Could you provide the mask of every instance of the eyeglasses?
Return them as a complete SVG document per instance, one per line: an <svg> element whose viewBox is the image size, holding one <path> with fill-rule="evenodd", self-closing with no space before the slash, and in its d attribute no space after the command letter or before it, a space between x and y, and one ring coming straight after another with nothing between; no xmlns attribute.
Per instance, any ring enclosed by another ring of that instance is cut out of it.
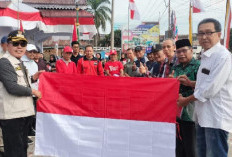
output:
<svg viewBox="0 0 232 157"><path fill-rule="evenodd" d="M20 45L22 47L26 47L27 45L27 41L13 41L15 42L11 42L14 47L16 47Z"/></svg>
<svg viewBox="0 0 232 157"><path fill-rule="evenodd" d="M184 53L188 53L186 52L190 49L182 49L180 50L176 50L176 53L179 54L182 52Z"/></svg>
<svg viewBox="0 0 232 157"><path fill-rule="evenodd" d="M196 35L199 37L203 37L204 35L208 37L212 35L213 33L217 33L217 31L213 32L200 32Z"/></svg>

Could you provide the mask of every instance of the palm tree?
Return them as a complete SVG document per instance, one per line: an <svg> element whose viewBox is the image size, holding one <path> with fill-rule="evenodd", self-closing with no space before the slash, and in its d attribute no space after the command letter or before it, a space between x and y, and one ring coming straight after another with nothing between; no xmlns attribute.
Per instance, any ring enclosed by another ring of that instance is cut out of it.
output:
<svg viewBox="0 0 232 157"><path fill-rule="evenodd" d="M95 36L96 38L95 42L97 43L97 42L100 37L99 28L101 27L104 32L106 29L106 25L107 21L110 21L111 19L109 15L110 13L111 15L111 9L109 8L110 4L110 0L87 0L87 4L91 7L94 17L95 24L97 31L97 35Z"/></svg>

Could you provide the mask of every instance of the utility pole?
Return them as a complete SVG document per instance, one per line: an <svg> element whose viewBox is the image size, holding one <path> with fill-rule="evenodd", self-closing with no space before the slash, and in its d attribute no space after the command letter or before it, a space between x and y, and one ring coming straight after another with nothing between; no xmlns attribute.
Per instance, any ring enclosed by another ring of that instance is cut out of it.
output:
<svg viewBox="0 0 232 157"><path fill-rule="evenodd" d="M171 29L170 24L170 16L171 12L170 7L170 0L169 0L169 4L168 5L169 9L168 14L168 31L172 30Z"/></svg>
<svg viewBox="0 0 232 157"><path fill-rule="evenodd" d="M114 48L114 0L112 0L112 7L111 12L112 10L111 17L111 50L115 49Z"/></svg>

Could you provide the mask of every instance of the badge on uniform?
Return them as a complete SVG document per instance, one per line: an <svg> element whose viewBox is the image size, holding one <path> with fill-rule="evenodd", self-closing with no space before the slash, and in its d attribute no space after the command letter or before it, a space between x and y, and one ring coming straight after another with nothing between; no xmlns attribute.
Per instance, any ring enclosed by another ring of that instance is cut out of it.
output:
<svg viewBox="0 0 232 157"><path fill-rule="evenodd" d="M210 72L211 71L205 68L203 68L202 70L202 74L203 73L207 75L209 75Z"/></svg>
<svg viewBox="0 0 232 157"><path fill-rule="evenodd" d="M21 70L22 70L20 66L19 66L15 67L15 69L16 71Z"/></svg>

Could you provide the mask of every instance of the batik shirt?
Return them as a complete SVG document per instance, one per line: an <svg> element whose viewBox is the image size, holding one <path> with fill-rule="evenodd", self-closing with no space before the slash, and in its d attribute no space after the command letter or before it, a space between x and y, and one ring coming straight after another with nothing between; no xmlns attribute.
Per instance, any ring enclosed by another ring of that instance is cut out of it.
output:
<svg viewBox="0 0 232 157"><path fill-rule="evenodd" d="M171 69L175 71L174 76L175 77L177 77L181 75L185 75L192 81L196 81L197 74L198 68L199 70L200 63L197 59L196 61L194 58L190 61L190 63L185 66L184 67L181 63L173 67L173 68ZM194 103L190 103L192 104L188 104L185 108L184 106L182 112L181 116L181 119L187 121L192 121L192 117L194 109ZM179 93L182 94L183 97L187 97L193 94L194 92L194 88L180 84L180 86Z"/></svg>

